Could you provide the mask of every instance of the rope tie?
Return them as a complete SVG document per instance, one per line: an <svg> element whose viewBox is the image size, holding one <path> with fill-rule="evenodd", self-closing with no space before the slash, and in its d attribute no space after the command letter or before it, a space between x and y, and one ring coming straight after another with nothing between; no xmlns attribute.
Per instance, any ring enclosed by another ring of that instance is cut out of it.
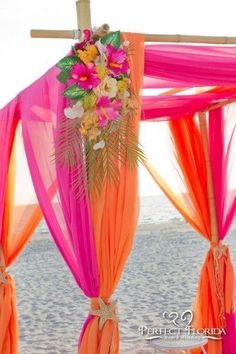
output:
<svg viewBox="0 0 236 354"><path fill-rule="evenodd" d="M212 251L214 259L214 260L218 260L223 257L227 257L227 254L228 246L224 245L224 244L220 242L218 243L212 243L211 246Z"/></svg>

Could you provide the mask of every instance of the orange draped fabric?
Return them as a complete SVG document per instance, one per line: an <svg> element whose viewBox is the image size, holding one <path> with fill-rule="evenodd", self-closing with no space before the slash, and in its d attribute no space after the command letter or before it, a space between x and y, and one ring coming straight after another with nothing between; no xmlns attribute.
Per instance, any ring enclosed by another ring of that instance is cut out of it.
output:
<svg viewBox="0 0 236 354"><path fill-rule="evenodd" d="M118 283L126 261L131 251L138 217L139 204L138 193L138 170L125 165L120 168L120 176L119 185L115 186L107 181L104 186L102 196L98 198L91 198L90 202L91 204L93 224L100 279L100 291L99 295L105 302L109 301ZM119 332L118 323L108 320L105 324L102 330L98 330L98 317L93 317L85 331L79 352L81 354L115 354L119 352ZM142 85L143 71L143 56L144 50L143 46L144 40L142 36L133 34L124 34L125 39L130 41L132 47L131 64L131 78L134 92L138 95ZM134 119L135 130L138 138L140 113L140 103L139 108ZM92 299L92 307L97 309L97 299Z"/></svg>
<svg viewBox="0 0 236 354"><path fill-rule="evenodd" d="M201 130L201 118L195 116L191 118L182 119L178 121L169 123L172 138L174 142L178 163L181 169L189 196L194 205L196 212L196 219L201 221L202 227L201 234L206 237L212 243L201 272L196 302L194 310L195 318L195 327L200 328L217 328L219 329L226 328L225 313L231 314L233 311L233 296L235 277L228 247L220 245L218 231L214 236L212 228L212 217L217 218L216 214L210 215L209 185L207 185L207 179L209 182L209 174L207 177L207 168L206 164L207 156L204 152L204 144L209 144L209 140L205 141L203 140L209 136L204 136ZM207 346L207 350L208 354L218 354L222 353L222 340L218 341L210 339ZM215 199L213 190L213 204L215 209ZM210 160L208 168L212 169Z"/></svg>
<svg viewBox="0 0 236 354"><path fill-rule="evenodd" d="M204 154L200 131L197 126L197 121L192 117L185 117L187 118L169 122L171 134L174 140L174 149L178 160L179 170L185 189L182 194L173 191L169 185L148 161L146 162L146 166L155 181L178 210L197 232L201 233L206 239L210 240L210 219L208 207L206 176L206 167L204 163Z"/></svg>
<svg viewBox="0 0 236 354"><path fill-rule="evenodd" d="M196 306L198 309L198 314L195 325L200 328L224 328L225 326L224 314L220 310L219 301L223 301L226 313L231 313L232 309L232 297L234 293L234 271L228 246L225 250L225 257L220 257L216 264L212 247L208 252L201 273L198 292L196 302ZM219 270L219 279L223 286L224 291L222 299L219 295L215 278L215 272L217 267Z"/></svg>
<svg viewBox="0 0 236 354"><path fill-rule="evenodd" d="M214 256L213 247L211 247L207 254L205 261L203 265L200 277L199 286L194 307L195 318L194 325L197 328L214 328L225 329L226 324L225 321L225 312L229 314L234 310L232 300L234 296L235 286L235 278L234 271L228 247L225 248L225 257L221 257L217 260ZM208 353L217 354L222 352L222 345L221 341L211 340L208 346Z"/></svg>
<svg viewBox="0 0 236 354"><path fill-rule="evenodd" d="M171 181L163 178L147 160L146 167L154 180L177 209L190 224L194 228L212 244L207 255L201 272L198 290L194 308L194 313L195 317L193 325L197 328L226 328L225 315L233 312L235 293L235 275L228 247L214 240L211 229L211 223L210 208L208 196L207 171L206 160L204 154L204 143L202 133L200 127L199 117L195 115L172 121L163 124L168 125L172 143L171 148L177 163L175 166L175 174L171 176L172 180L176 178L180 181L182 192L177 191L170 187ZM207 354L222 354L222 341L216 340L209 340L207 347ZM215 255L221 249L222 254ZM198 349L193 351L193 353L199 353Z"/></svg>
<svg viewBox="0 0 236 354"><path fill-rule="evenodd" d="M38 206L34 204L30 205L16 205L14 188L15 186L15 153L18 153L13 148L11 155L8 171L5 196L2 233L0 245L0 271L6 280L6 283L0 282L0 354L18 354L18 331L15 296L15 287L14 282L11 276L7 271L8 267L12 264L22 250L37 226L41 218L41 212ZM20 143L19 139L17 139L19 144Z"/></svg>

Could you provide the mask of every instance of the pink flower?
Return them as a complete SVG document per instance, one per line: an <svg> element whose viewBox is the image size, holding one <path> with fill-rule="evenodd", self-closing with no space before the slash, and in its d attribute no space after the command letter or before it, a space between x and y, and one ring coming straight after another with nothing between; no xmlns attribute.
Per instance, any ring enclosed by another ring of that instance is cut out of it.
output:
<svg viewBox="0 0 236 354"><path fill-rule="evenodd" d="M102 127L106 126L109 121L113 121L119 118L119 112L121 108L121 103L119 100L115 100L111 101L107 96L102 96L97 100L96 107L96 112L98 116L99 121L98 122L100 127Z"/></svg>
<svg viewBox="0 0 236 354"><path fill-rule="evenodd" d="M75 43L75 45L74 46L77 51L79 49L82 50L86 47L87 44L91 42L92 43L94 42L90 40L92 39L91 38L92 34L90 30L89 29L85 29L84 31L83 29L83 33L82 36L83 40L79 42Z"/></svg>
<svg viewBox="0 0 236 354"><path fill-rule="evenodd" d="M71 77L78 85L80 87L85 90L91 89L97 87L100 82L100 80L97 75L96 68L94 64L91 63L86 65L80 64L75 64L71 69Z"/></svg>
<svg viewBox="0 0 236 354"><path fill-rule="evenodd" d="M91 39L92 35L92 34L91 30L87 29L84 29L83 32L83 37L86 42L87 42Z"/></svg>
<svg viewBox="0 0 236 354"><path fill-rule="evenodd" d="M84 50L85 46L86 48L87 42L86 41L83 41L75 43L74 48L77 50Z"/></svg>
<svg viewBox="0 0 236 354"><path fill-rule="evenodd" d="M128 69L127 55L124 50L120 48L115 48L111 44L107 45L107 66L111 74L115 76L120 76L118 75L123 74L127 73Z"/></svg>

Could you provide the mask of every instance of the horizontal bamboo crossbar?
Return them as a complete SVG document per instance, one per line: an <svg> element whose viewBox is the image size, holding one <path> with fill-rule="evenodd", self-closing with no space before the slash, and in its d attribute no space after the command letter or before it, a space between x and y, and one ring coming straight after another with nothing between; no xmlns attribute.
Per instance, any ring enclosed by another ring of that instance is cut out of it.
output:
<svg viewBox="0 0 236 354"><path fill-rule="evenodd" d="M216 36L210 36L188 35L183 35L177 34L173 35L163 34L144 34L145 40L147 42L164 42L169 43L167 42L180 43L196 43L217 44L236 44L236 37Z"/></svg>
<svg viewBox="0 0 236 354"><path fill-rule="evenodd" d="M196 43L217 44L236 44L236 37L216 36L209 36L187 35L183 35L175 34L177 35L159 34L143 34L144 38L145 38L145 42L164 42L169 43L167 42L180 43ZM31 38L53 38L78 39L80 32L79 30L49 30L31 29Z"/></svg>
<svg viewBox="0 0 236 354"><path fill-rule="evenodd" d="M80 35L80 31L76 30L48 30L34 29L32 30L31 30L30 34L32 38L46 38L71 39L78 39Z"/></svg>

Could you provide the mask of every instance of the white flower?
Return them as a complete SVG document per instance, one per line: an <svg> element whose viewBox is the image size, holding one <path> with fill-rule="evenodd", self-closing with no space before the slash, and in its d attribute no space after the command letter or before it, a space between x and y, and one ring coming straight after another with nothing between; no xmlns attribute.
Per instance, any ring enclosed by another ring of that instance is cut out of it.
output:
<svg viewBox="0 0 236 354"><path fill-rule="evenodd" d="M102 140L100 141L93 146L93 149L96 150L103 149L105 146L105 142L106 141Z"/></svg>
<svg viewBox="0 0 236 354"><path fill-rule="evenodd" d="M99 40L95 43L98 50L100 54L106 53L107 49L106 46L101 43L101 40Z"/></svg>
<svg viewBox="0 0 236 354"><path fill-rule="evenodd" d="M131 43L127 40L126 40L123 42L123 46L129 46L130 44Z"/></svg>
<svg viewBox="0 0 236 354"><path fill-rule="evenodd" d="M100 62L102 66L106 66L107 62L107 58L105 53L101 53L100 56Z"/></svg>
<svg viewBox="0 0 236 354"><path fill-rule="evenodd" d="M70 119L81 118L83 116L84 112L84 110L80 102L79 102L74 105L75 106L65 108L64 111L65 116Z"/></svg>
<svg viewBox="0 0 236 354"><path fill-rule="evenodd" d="M109 77L105 77L102 81L94 90L94 92L98 97L103 96L107 96L110 98L114 98L117 94L118 88L116 79Z"/></svg>

